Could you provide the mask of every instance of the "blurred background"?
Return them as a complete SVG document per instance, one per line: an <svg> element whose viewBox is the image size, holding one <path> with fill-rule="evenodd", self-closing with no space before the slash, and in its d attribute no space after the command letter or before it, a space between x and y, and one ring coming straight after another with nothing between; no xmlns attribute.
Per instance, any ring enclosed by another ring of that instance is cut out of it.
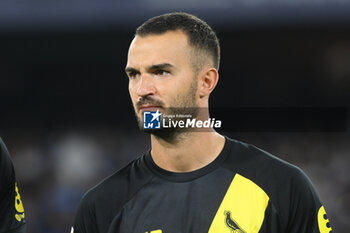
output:
<svg viewBox="0 0 350 233"><path fill-rule="evenodd" d="M249 0L231 1L227 0L169 1L154 0L112 1L81 0L67 1L6 1L0 1L0 136L5 142L12 156L26 213L28 233L69 233L78 204L84 192L149 148L149 136L138 131L127 88L128 80L124 72L128 47L136 27L149 17L172 11L184 11L195 14L205 20L216 30L221 42L222 54L219 85L211 96L210 105L224 107L227 125L230 117L235 115L232 110L238 107L258 108L303 107L344 108L347 122L350 96L350 1L331 0ZM229 136L255 145L301 167L313 181L328 213L334 232L345 233L350 227L350 143L349 127L345 121L340 130L330 130L322 125L316 130L283 128L271 131L251 128L247 130L234 130L223 123L223 128L218 131Z"/></svg>

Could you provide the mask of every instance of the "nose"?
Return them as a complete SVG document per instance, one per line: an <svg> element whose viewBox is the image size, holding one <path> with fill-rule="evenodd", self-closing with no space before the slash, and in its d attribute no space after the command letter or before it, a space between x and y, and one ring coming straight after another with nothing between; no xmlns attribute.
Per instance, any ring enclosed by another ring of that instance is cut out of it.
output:
<svg viewBox="0 0 350 233"><path fill-rule="evenodd" d="M155 94L155 90L154 81L150 75L146 74L142 74L139 80L138 86L137 89L137 95L141 97L142 97Z"/></svg>

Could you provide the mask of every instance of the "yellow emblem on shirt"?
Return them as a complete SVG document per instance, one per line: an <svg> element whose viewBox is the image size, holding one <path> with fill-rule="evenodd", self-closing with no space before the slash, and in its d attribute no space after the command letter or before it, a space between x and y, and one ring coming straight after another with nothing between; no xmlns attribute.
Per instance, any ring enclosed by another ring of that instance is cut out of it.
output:
<svg viewBox="0 0 350 233"><path fill-rule="evenodd" d="M321 233L328 233L333 229L330 226L330 224L326 214L325 208L322 206L321 206L318 212L318 224L320 232Z"/></svg>
<svg viewBox="0 0 350 233"><path fill-rule="evenodd" d="M25 218L23 203L22 203L20 195L18 190L17 183L15 183L15 190L16 194L15 199L15 208L17 212L17 214L15 214L15 216L16 220L20 222L21 221Z"/></svg>

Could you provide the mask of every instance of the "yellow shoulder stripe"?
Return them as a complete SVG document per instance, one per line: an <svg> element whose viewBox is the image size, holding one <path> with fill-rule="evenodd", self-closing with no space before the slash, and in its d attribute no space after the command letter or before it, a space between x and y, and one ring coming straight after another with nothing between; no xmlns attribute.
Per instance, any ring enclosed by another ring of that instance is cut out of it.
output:
<svg viewBox="0 0 350 233"><path fill-rule="evenodd" d="M265 192L257 185L250 180L238 174L236 174L231 183L223 199L211 225L208 233L232 233L230 232L239 233L257 233L260 229L264 219L266 209L268 204L269 198Z"/></svg>

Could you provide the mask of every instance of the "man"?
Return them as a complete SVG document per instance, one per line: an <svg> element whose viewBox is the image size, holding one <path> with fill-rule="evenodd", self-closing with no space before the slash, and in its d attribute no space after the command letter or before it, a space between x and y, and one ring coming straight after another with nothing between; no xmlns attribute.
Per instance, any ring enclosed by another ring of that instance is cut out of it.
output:
<svg viewBox="0 0 350 233"><path fill-rule="evenodd" d="M217 84L220 54L219 43L214 31L204 22L196 17L185 13L171 13L152 18L139 27L129 49L126 70L129 80L129 91L141 129L151 134L151 150L129 164L89 191L84 197L79 207L74 226L74 233L197 233L201 232L222 233L249 233L253 232L298 233L323 233L331 231L325 211L312 184L301 170L253 146L220 135L211 127L205 130L188 127L162 127L158 129L147 129L144 118L149 112L153 112L152 121L161 115L189 115L198 120L205 120L209 118L208 105L209 96Z"/></svg>
<svg viewBox="0 0 350 233"><path fill-rule="evenodd" d="M23 206L16 182L14 169L11 161L9 153L4 143L0 138L0 196L0 233L22 233L26 232L25 219L24 210Z"/></svg>

